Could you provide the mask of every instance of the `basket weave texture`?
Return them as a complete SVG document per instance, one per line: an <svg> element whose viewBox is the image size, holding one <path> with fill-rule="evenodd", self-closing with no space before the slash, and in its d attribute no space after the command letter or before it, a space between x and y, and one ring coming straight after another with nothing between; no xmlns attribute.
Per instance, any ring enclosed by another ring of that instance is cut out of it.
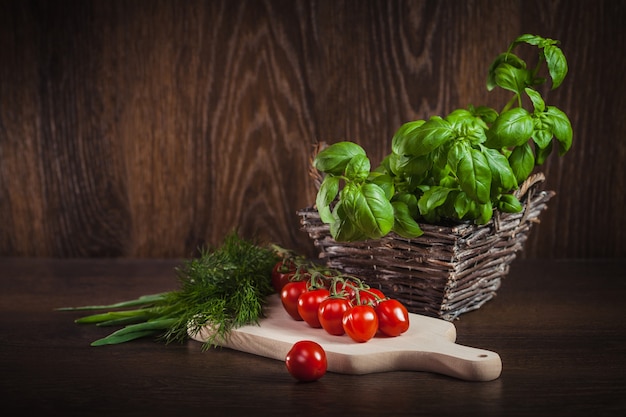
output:
<svg viewBox="0 0 626 417"><path fill-rule="evenodd" d="M402 302L410 312L439 318L450 321L467 312L477 309L494 297L518 252L522 250L532 225L539 222L539 216L555 193L541 190L545 177L541 172L528 178L515 193L524 207L522 212L513 214L496 212L490 222L484 225L465 223L450 225L419 224L424 233L419 238L407 239L392 233L380 239L355 242L337 242L331 237L328 225L322 222L316 209L312 206L298 211L302 227L313 241L319 252L319 257L329 267L357 277L372 287L381 289L385 294Z"/></svg>

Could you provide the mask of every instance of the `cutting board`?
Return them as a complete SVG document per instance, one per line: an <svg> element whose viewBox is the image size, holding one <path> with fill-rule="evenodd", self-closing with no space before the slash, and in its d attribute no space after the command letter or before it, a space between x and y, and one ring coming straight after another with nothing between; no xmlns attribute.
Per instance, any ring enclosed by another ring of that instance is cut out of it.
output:
<svg viewBox="0 0 626 417"><path fill-rule="evenodd" d="M294 343L301 340L311 340L320 344L327 353L328 371L347 374L363 374L393 371L417 371L432 372L470 381L488 381L496 379L500 376L502 365L500 357L496 352L456 344L456 327L451 323L440 319L409 313L410 326L406 333L396 337L384 337L378 336L364 343L357 343L346 335L341 336L331 335L319 328L311 328L306 322L293 320L283 308L279 296L275 294L268 297L268 304L265 311L266 317L260 320L258 325L248 325L232 330L225 338L215 340L216 345L283 361ZM208 326L188 335L194 340L204 342L210 337L212 329Z"/></svg>

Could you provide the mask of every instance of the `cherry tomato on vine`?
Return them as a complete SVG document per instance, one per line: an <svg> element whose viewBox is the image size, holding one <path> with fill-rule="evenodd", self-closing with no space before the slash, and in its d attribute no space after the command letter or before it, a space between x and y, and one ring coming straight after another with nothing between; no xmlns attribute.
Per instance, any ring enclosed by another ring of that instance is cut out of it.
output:
<svg viewBox="0 0 626 417"><path fill-rule="evenodd" d="M371 304L374 308L380 300L384 300L386 297L382 291L375 288L370 288L366 289L358 290L358 300L359 300L358 304ZM356 293L352 298L353 304L357 304Z"/></svg>
<svg viewBox="0 0 626 417"><path fill-rule="evenodd" d="M374 309L371 305L365 305L357 305L345 312L342 321L343 326L345 333L349 335L355 342L365 342L373 338L378 330L378 318Z"/></svg>
<svg viewBox="0 0 626 417"><path fill-rule="evenodd" d="M296 320L301 321L302 319L298 311L298 300L301 294L307 291L308 285L307 281L293 281L286 284L282 289L280 294L281 296L281 301L284 308L290 316Z"/></svg>
<svg viewBox="0 0 626 417"><path fill-rule="evenodd" d="M327 359L325 350L317 343L313 341L303 340L295 343L286 356L285 363L289 373L298 380L308 382L317 380L326 374L327 368Z"/></svg>
<svg viewBox="0 0 626 417"><path fill-rule="evenodd" d="M276 292L280 293L285 284L287 284L294 275L295 275L297 267L293 261L287 260L282 260L277 262L273 269L271 274L272 280L272 285L276 291Z"/></svg>
<svg viewBox="0 0 626 417"><path fill-rule="evenodd" d="M318 311L318 319L323 329L330 334L339 336L345 334L342 321L344 313L349 310L352 306L351 302L347 298L333 297L329 297L320 303Z"/></svg>
<svg viewBox="0 0 626 417"><path fill-rule="evenodd" d="M402 303L395 299L386 299L379 302L375 309L376 313L378 317L379 329L382 333L388 336L398 336L408 330L409 326L409 315L407 309Z"/></svg>
<svg viewBox="0 0 626 417"><path fill-rule="evenodd" d="M325 288L319 288L306 291L300 295L297 305L297 309L300 316L310 326L314 328L318 328L322 327L318 316L318 310L321 302L328 298L330 292Z"/></svg>

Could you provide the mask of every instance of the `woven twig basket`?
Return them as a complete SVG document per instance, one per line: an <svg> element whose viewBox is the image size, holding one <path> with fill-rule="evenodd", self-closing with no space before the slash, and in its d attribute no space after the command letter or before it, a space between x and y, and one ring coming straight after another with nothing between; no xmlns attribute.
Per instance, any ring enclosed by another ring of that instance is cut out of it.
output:
<svg viewBox="0 0 626 417"><path fill-rule="evenodd" d="M358 277L372 287L379 288L387 295L402 301L410 312L451 320L464 313L477 309L494 297L518 252L522 250L532 225L539 222L539 216L555 193L541 190L545 177L541 172L528 178L515 193L524 207L522 212L513 214L496 212L490 222L480 226L466 223L449 226L420 224L424 234L416 239L407 239L392 233L380 239L355 242L337 242L331 237L328 225L323 223L315 207L309 207L299 211L300 223L319 250L319 257L327 266ZM319 187L319 177L315 183Z"/></svg>

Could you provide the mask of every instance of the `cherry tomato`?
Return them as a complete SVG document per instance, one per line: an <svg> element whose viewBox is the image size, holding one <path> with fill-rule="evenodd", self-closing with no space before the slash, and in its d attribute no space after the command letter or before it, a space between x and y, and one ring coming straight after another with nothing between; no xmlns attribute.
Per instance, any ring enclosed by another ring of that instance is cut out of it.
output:
<svg viewBox="0 0 626 417"><path fill-rule="evenodd" d="M287 284L294 275L295 275L297 267L293 261L287 260L282 260L277 262L273 269L271 274L272 280L272 285L276 291L276 292L280 293L285 284Z"/></svg>
<svg viewBox="0 0 626 417"><path fill-rule="evenodd" d="M303 340L295 343L286 356L285 361L286 366L290 374L298 380L308 382L317 380L326 374L327 368L327 360L326 353L321 345L313 341Z"/></svg>
<svg viewBox="0 0 626 417"><path fill-rule="evenodd" d="M300 316L309 325L314 328L322 328L318 316L318 311L320 304L323 300L327 299L330 293L329 293L328 289L322 288L307 291L301 294L298 300L297 308Z"/></svg>
<svg viewBox="0 0 626 417"><path fill-rule="evenodd" d="M376 333L378 329L378 318L374 309L371 305L365 305L361 304L353 307L344 313L342 321L345 333L349 335L355 342L365 342L371 339Z"/></svg>
<svg viewBox="0 0 626 417"><path fill-rule="evenodd" d="M281 301L283 306L289 315L296 320L301 321L302 319L298 311L298 299L302 293L306 292L309 284L305 281L293 281L286 284L282 289L280 294L281 296Z"/></svg>
<svg viewBox="0 0 626 417"><path fill-rule="evenodd" d="M385 299L387 300L380 301L375 308L376 313L378 317L379 329L382 333L388 336L397 336L407 331L409 327L409 315L405 306L397 300L393 299Z"/></svg>
<svg viewBox="0 0 626 417"><path fill-rule="evenodd" d="M377 289L373 288L369 288L365 290L358 290L359 295L358 300L359 300L358 304L369 304L375 307L379 301L385 299L386 297L383 292ZM357 304L356 293L352 298L353 304Z"/></svg>
<svg viewBox="0 0 626 417"><path fill-rule="evenodd" d="M342 321L344 313L349 310L352 306L351 302L347 298L329 297L320 303L318 311L318 319L322 328L332 335L341 335L345 334Z"/></svg>

